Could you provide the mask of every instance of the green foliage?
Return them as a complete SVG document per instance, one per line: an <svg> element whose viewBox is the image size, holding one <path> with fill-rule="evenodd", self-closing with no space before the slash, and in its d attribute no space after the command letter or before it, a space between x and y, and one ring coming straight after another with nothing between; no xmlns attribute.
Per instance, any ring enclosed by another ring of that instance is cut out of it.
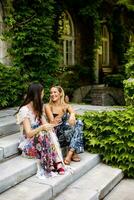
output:
<svg viewBox="0 0 134 200"><path fill-rule="evenodd" d="M123 84L124 82L124 93L126 105L133 105L134 107L134 78L129 78L128 80L124 80Z"/></svg>
<svg viewBox="0 0 134 200"><path fill-rule="evenodd" d="M124 93L125 97L126 105L134 105L134 43L132 43L126 54L127 62L125 66L125 70L127 78L129 78L128 80L124 80Z"/></svg>
<svg viewBox="0 0 134 200"><path fill-rule="evenodd" d="M122 88L123 87L123 83L124 77L122 74L113 74L105 76L104 81L105 84L112 87Z"/></svg>
<svg viewBox="0 0 134 200"><path fill-rule="evenodd" d="M64 89L66 94L68 95L70 100L72 99L72 94L73 94L75 89L79 88L81 85L85 85L89 84L89 71L87 67L79 65L73 65L75 66L71 66L67 67L69 66L62 68L62 69L60 73L61 73L59 80L60 83Z"/></svg>
<svg viewBox="0 0 134 200"><path fill-rule="evenodd" d="M118 0L117 3L117 4L126 6L128 9L129 10L130 10L134 11L134 4L131 2L134 0Z"/></svg>
<svg viewBox="0 0 134 200"><path fill-rule="evenodd" d="M89 152L95 153L99 153L102 159L105 163L119 168L122 169L126 176L134 178L134 117L133 112L134 114L134 108L130 107L123 110L108 111L100 112L85 112L83 116L81 116L82 120L83 120L85 125L84 132L86 148Z"/></svg>
<svg viewBox="0 0 134 200"><path fill-rule="evenodd" d="M83 1L83 8L82 5L79 12L80 14L80 16L82 16L86 22L89 28L88 32L90 30L93 30L88 33L91 38L92 38L92 42L90 41L91 39L88 41L87 39L87 43L89 43L88 47L86 44L85 51L83 61L84 61L84 65L88 67L89 73L89 75L91 82L94 82L94 76L95 78L94 70L96 58L96 50L97 50L100 43L101 35L101 17L99 11L100 5L101 7L102 0L98 0L94 1L90 0L90 3L89 1L85 3ZM89 26L90 23L90 28Z"/></svg>
<svg viewBox="0 0 134 200"><path fill-rule="evenodd" d="M91 1L89 5L89 3L86 4L84 8L81 8L80 13L82 15L85 17L90 18L92 19L93 23L94 38L96 43L95 42L95 47L97 48L100 42L100 40L101 24L100 26L101 20L99 11L100 5L101 7L102 0L98 0L96 1L91 2L93 1ZM91 3L92 2L92 5Z"/></svg>
<svg viewBox="0 0 134 200"><path fill-rule="evenodd" d="M112 41L113 50L116 54L118 59L118 63L119 65L123 65L125 62L125 54L127 50L128 46L129 34L129 32L127 28L127 24L123 22L122 18L123 14L120 7L116 7L118 8L115 8L109 21L109 26L111 31L113 35L113 43Z"/></svg>
<svg viewBox="0 0 134 200"><path fill-rule="evenodd" d="M20 69L12 66L6 66L0 63L0 108L7 107L11 106L18 105L18 102L19 104L21 99L22 99L28 84L28 76L29 75L25 74L22 76L20 73Z"/></svg>
<svg viewBox="0 0 134 200"><path fill-rule="evenodd" d="M127 78L132 77L130 78L134 78L134 42L133 42L127 52L126 55L127 62L125 66L125 70Z"/></svg>
<svg viewBox="0 0 134 200"><path fill-rule="evenodd" d="M5 33L5 38L9 41L11 45L8 51L13 62L13 66L20 68L22 74L28 74L29 78L29 82L32 81L37 81L43 84L47 91L52 84L58 81L57 77L60 57L59 54L58 46L54 40L53 37L54 34L53 29L55 21L55 4L54 0L35 0L31 1L31 0L26 1L22 0L17 1L13 1L13 12L9 14L5 21L9 29Z"/></svg>

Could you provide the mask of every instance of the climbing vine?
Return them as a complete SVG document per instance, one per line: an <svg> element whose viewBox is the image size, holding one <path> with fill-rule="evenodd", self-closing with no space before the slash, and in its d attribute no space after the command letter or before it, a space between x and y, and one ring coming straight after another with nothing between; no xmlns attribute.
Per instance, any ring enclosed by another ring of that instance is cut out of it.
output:
<svg viewBox="0 0 134 200"><path fill-rule="evenodd" d="M39 81L44 85L46 89L52 85L57 79L56 75L58 70L59 64L59 55L58 46L53 38L54 33L53 30L55 19L55 4L54 0L28 0L26 1L22 0L17 1L13 1L12 5L13 9L7 16L5 20L6 26L7 24L8 29L5 34L6 39L10 42L11 45L8 51L12 60L12 65L21 68L21 74L27 74L29 77L29 82L34 81Z"/></svg>

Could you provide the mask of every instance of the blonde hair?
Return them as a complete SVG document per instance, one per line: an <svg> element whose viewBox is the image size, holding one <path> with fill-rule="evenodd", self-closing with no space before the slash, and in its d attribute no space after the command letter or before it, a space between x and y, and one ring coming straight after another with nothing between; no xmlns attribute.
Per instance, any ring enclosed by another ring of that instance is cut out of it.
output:
<svg viewBox="0 0 134 200"><path fill-rule="evenodd" d="M60 101L61 104L65 104L65 94L63 88L60 86L54 86L50 88L56 88L59 92L61 94ZM49 103L52 104L53 103L51 99L51 97Z"/></svg>

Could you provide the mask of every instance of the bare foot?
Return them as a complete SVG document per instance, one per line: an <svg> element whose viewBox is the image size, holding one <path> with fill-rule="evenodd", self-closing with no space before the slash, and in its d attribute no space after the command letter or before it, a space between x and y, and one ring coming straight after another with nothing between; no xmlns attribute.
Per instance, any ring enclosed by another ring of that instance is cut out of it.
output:
<svg viewBox="0 0 134 200"><path fill-rule="evenodd" d="M66 165L70 165L71 161L74 151L70 149L67 154L66 159L65 157L64 162Z"/></svg>

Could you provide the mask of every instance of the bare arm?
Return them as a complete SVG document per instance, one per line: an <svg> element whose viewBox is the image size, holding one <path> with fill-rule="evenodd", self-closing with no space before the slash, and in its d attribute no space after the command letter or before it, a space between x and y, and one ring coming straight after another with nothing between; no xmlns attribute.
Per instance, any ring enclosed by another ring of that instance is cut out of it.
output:
<svg viewBox="0 0 134 200"><path fill-rule="evenodd" d="M45 115L42 115L41 121L43 125L44 124L48 123L46 119Z"/></svg>
<svg viewBox="0 0 134 200"><path fill-rule="evenodd" d="M61 121L61 117L59 116L58 116L54 118L51 108L49 104L48 103L45 107L45 113L47 117L49 122L55 125L56 125Z"/></svg>
<svg viewBox="0 0 134 200"><path fill-rule="evenodd" d="M48 103L47 106L46 104L44 111L45 109L45 113L47 117L49 122L52 123L54 122L54 117L50 107Z"/></svg>
<svg viewBox="0 0 134 200"><path fill-rule="evenodd" d="M75 112L71 105L68 105L67 109L70 114L70 116L75 116Z"/></svg>
<svg viewBox="0 0 134 200"><path fill-rule="evenodd" d="M67 109L70 115L68 122L69 120L70 125L74 125L76 121L75 114L74 110L71 105L68 105Z"/></svg>
<svg viewBox="0 0 134 200"><path fill-rule="evenodd" d="M40 132L41 131L47 131L53 128L54 127L50 124L44 124L34 129L31 129L31 125L29 120L26 116L26 118L24 118L23 123L23 127L25 131L27 137L30 138L34 136Z"/></svg>

